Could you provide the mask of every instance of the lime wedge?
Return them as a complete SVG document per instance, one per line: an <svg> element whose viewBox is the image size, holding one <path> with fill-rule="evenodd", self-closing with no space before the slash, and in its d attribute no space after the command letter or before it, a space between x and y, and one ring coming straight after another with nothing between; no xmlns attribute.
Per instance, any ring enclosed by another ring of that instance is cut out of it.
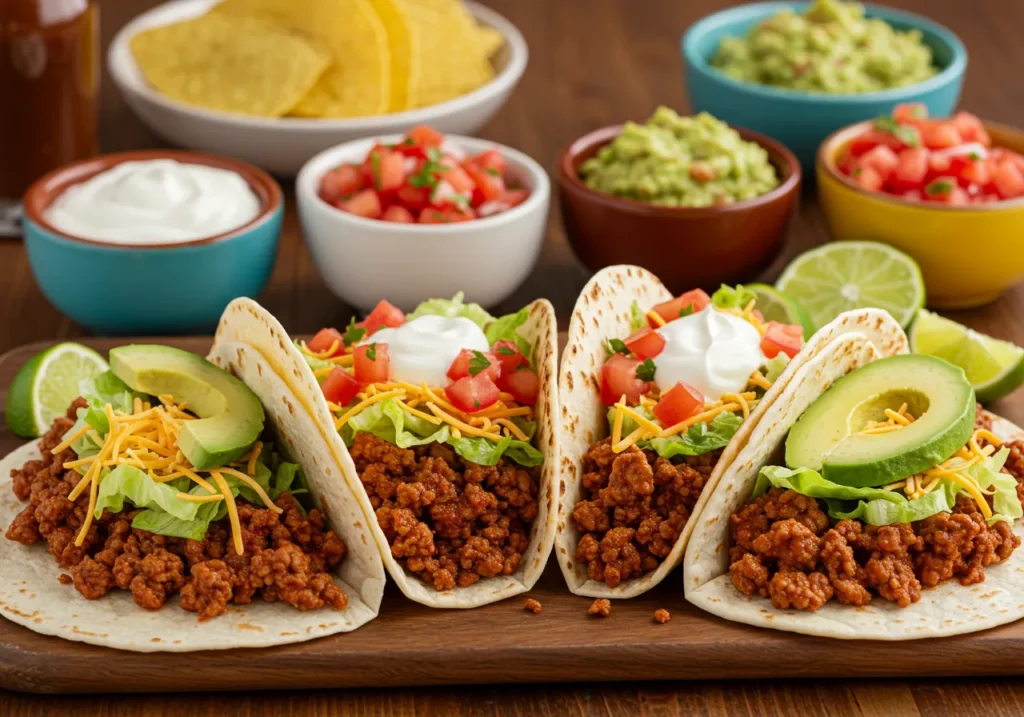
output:
<svg viewBox="0 0 1024 717"><path fill-rule="evenodd" d="M773 287L765 284L755 283L743 285L756 294L756 308L760 311L767 321L774 321L786 324L797 324L803 326L805 330L805 335L809 337L813 330L809 315L799 304L783 294Z"/></svg>
<svg viewBox="0 0 1024 717"><path fill-rule="evenodd" d="M958 323L921 309L909 333L911 347L914 352L939 357L963 369L968 379L974 387L977 400L982 403L989 403L1005 396L1024 383L1024 349L1012 343L986 336Z"/></svg>
<svg viewBox="0 0 1024 717"><path fill-rule="evenodd" d="M17 373L7 396L6 417L8 426L13 433L24 438L37 437L46 432L56 417L65 414L72 401L80 395L79 386L80 381L107 370L108 364L98 353L84 346L70 342L56 345L35 355Z"/></svg>
<svg viewBox="0 0 1024 717"><path fill-rule="evenodd" d="M904 326L908 325L925 302L925 287L920 268L911 257L885 244L865 241L841 241L827 244L799 255L789 264L776 284L776 289L796 302L808 312L813 330L817 330L846 310L872 307L886 310Z"/></svg>

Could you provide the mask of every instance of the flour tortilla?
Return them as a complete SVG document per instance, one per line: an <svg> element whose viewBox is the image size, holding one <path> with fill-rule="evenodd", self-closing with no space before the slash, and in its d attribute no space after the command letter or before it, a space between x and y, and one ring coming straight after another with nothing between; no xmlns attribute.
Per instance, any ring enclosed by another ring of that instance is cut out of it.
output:
<svg viewBox="0 0 1024 717"><path fill-rule="evenodd" d="M638 578L624 581L614 588L589 578L586 564L575 559L575 553L581 534L571 517L573 508L582 496L582 459L588 448L608 434L607 411L600 398L600 370L606 357L605 340L610 337L623 337L631 333L631 308L634 301L645 311L674 297L653 274L637 266L619 265L606 268L595 274L581 292L570 320L568 340L559 375L559 392L562 408L558 440L562 456L559 483L560 495L555 546L556 555L569 588L573 593L584 596L623 599L637 596L659 584L681 561L692 532L716 485L772 404L784 393L801 366L824 350L840 336L855 332L879 346L885 355L906 352L907 340L900 327L887 312L876 309L845 313L810 338L746 420L721 455L687 523L669 555L656 570Z"/></svg>
<svg viewBox="0 0 1024 717"><path fill-rule="evenodd" d="M765 597L744 595L733 587L728 571L730 540L728 517L748 502L760 469L780 457L786 436L797 419L836 379L865 364L889 354L879 351L865 334L851 333L839 337L829 348L806 363L792 379L786 395L770 407L711 496L699 521L684 559L685 595L689 602L722 618L753 625L812 635L845 639L903 640L952 635L983 630L1024 617L1024 550L1018 549L1006 562L986 568L985 582L966 588L954 579L932 588L923 588L920 601L904 609L878 597L865 607L848 606L831 601L815 612L775 609ZM1004 419L992 415L994 432L1006 441L1024 437L1021 429ZM1024 538L1024 529L1018 521L1014 532Z"/></svg>
<svg viewBox="0 0 1024 717"><path fill-rule="evenodd" d="M301 465L311 494L349 550L333 580L350 598L344 611L325 608L303 612L283 603L269 603L256 599L249 605L229 605L226 613L201 623L194 612L182 611L175 596L162 609L150 612L135 605L128 591L114 590L98 600L85 600L72 586L58 583L61 570L43 545L26 546L0 537L0 615L41 634L113 648L141 652L180 652L280 645L353 630L377 616L385 582L383 567L357 503L345 487L336 465L310 416L299 409L293 396L262 356L247 346L223 344L211 360L239 376L259 396L281 452ZM10 472L39 457L38 440L25 445L0 460L0 523L4 530L26 505L12 493Z"/></svg>
<svg viewBox="0 0 1024 717"><path fill-rule="evenodd" d="M375 517L375 513L344 442L333 427L334 421L315 376L285 330L271 314L251 299L241 298L228 305L218 327L214 351L224 342L244 342L260 351L289 386L303 408L314 418L327 441L351 492L356 495L386 568L403 593L412 600L431 607L450 608L473 608L529 591L540 577L552 548L555 529L555 500L554 489L559 459L559 451L553 424L559 405L555 382L557 343L557 327L554 309L548 301L539 299L529 305L529 320L517 331L535 347L534 361L540 380L540 394L535 409L537 429L534 443L544 456L540 479L537 516L531 526L529 543L517 571L512 575L483 578L472 586L439 592L404 569L392 556L388 542Z"/></svg>

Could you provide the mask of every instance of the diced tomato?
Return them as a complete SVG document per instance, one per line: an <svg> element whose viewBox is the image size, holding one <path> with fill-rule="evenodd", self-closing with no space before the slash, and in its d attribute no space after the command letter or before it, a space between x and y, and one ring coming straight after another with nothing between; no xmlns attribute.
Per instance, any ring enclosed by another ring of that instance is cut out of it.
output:
<svg viewBox="0 0 1024 717"><path fill-rule="evenodd" d="M684 382L679 381L668 391L663 393L653 410L655 417L667 428L675 425L698 413L704 406L704 397L696 388Z"/></svg>
<svg viewBox="0 0 1024 717"><path fill-rule="evenodd" d="M529 366L529 362L525 356L521 353L515 343L509 340L500 340L495 342L492 347L491 352L496 358L501 365L502 375L508 375L514 372L522 366Z"/></svg>
<svg viewBox="0 0 1024 717"><path fill-rule="evenodd" d="M497 382L502 373L502 364L494 354L481 352L482 359L476 356L477 352L467 349L462 349L453 361L446 374L449 379L456 381L466 376L479 375L484 375ZM483 362L487 362L487 366L480 367Z"/></svg>
<svg viewBox="0 0 1024 717"><path fill-rule="evenodd" d="M899 192L920 188L928 172L928 159L929 153L927 149L919 147L917 148L909 148L902 150L898 156L898 162L889 179L893 191Z"/></svg>
<svg viewBox="0 0 1024 717"><path fill-rule="evenodd" d="M647 384L636 376L636 370L641 361L618 354L614 354L606 360L602 367L601 386L601 394L602 402L606 405L611 405L619 401L621 397L625 394L627 403L635 406L639 401L641 394L647 389Z"/></svg>
<svg viewBox="0 0 1024 717"><path fill-rule="evenodd" d="M940 176L929 182L924 188L924 198L927 200L946 203L951 203L956 192L959 188L957 178L953 176Z"/></svg>
<svg viewBox="0 0 1024 717"><path fill-rule="evenodd" d="M642 360L648 358L654 358L662 352L666 344L666 340L652 328L648 325L639 329L628 337L624 342L627 347L635 355Z"/></svg>
<svg viewBox="0 0 1024 717"><path fill-rule="evenodd" d="M853 138L847 146L847 148L852 156L858 157L866 153L877 146L881 145L886 146L894 151L898 151L904 147L903 143L891 133L877 130L868 130L863 133Z"/></svg>
<svg viewBox="0 0 1024 717"><path fill-rule="evenodd" d="M412 139L415 144L427 147L439 147L443 144L444 135L431 127L426 125L419 125L411 130L406 134L406 138Z"/></svg>
<svg viewBox="0 0 1024 717"><path fill-rule="evenodd" d="M989 157L995 164L1004 160L1009 160L1024 172L1024 155L1018 153L1008 149L1002 148L994 148L989 152Z"/></svg>
<svg viewBox="0 0 1024 717"><path fill-rule="evenodd" d="M1012 161L1003 158L995 168L992 178L992 183L999 197L1003 199L1015 198L1024 194L1024 173L1018 165Z"/></svg>
<svg viewBox="0 0 1024 717"><path fill-rule="evenodd" d="M979 160L968 161L963 164L958 173L961 183L967 186L976 185L980 187L984 187L990 183L992 178L992 166L987 159L977 159Z"/></svg>
<svg viewBox="0 0 1024 717"><path fill-rule="evenodd" d="M323 328L307 343L307 348L311 351L318 354L329 350L337 342L336 348L328 357L338 356L345 353L345 345L343 336L340 332L333 328Z"/></svg>
<svg viewBox="0 0 1024 717"><path fill-rule="evenodd" d="M798 354L803 344L803 327L799 325L785 324L772 321L767 324L765 333L762 339L761 349L766 358L772 359L781 352L792 358Z"/></svg>
<svg viewBox="0 0 1024 717"><path fill-rule="evenodd" d="M462 167L456 165L445 170L441 177L450 184L454 191L461 194L471 194L476 185L473 179Z"/></svg>
<svg viewBox="0 0 1024 717"><path fill-rule="evenodd" d="M319 194L326 201L333 204L361 190L364 186L359 167L355 165L343 164L327 172L320 180Z"/></svg>
<svg viewBox="0 0 1024 717"><path fill-rule="evenodd" d="M680 318L681 313L688 307L693 311L688 313L697 313L707 307L710 302L710 298L707 293L700 289L696 289L682 293L679 297L657 305L651 309L667 322ZM649 325L654 329L659 325L648 317Z"/></svg>
<svg viewBox="0 0 1024 717"><path fill-rule="evenodd" d="M468 375L449 385L445 389L446 396L455 408L465 412L471 413L485 409L495 404L499 400L500 392L497 386L489 377L482 375L473 377Z"/></svg>
<svg viewBox="0 0 1024 717"><path fill-rule="evenodd" d="M860 156L857 162L859 168L869 168L874 169L882 179L883 185L889 178L901 161L895 151L884 145L879 145Z"/></svg>
<svg viewBox="0 0 1024 717"><path fill-rule="evenodd" d="M883 187L884 181L882 176L874 169L870 167L858 167L855 170L852 176L855 182L863 188L869 191L879 191Z"/></svg>
<svg viewBox="0 0 1024 717"><path fill-rule="evenodd" d="M358 345L354 349L354 377L360 384L379 383L387 382L389 376L389 361L388 347L387 343L371 343Z"/></svg>
<svg viewBox="0 0 1024 717"><path fill-rule="evenodd" d="M396 190L403 185L405 176L404 159L401 154L381 145L377 145L369 153L360 168L360 172L366 184L378 191L384 192Z"/></svg>
<svg viewBox="0 0 1024 717"><path fill-rule="evenodd" d="M842 148L835 159L836 168L844 174L849 175L851 174L856 165L856 157L854 157L848 146Z"/></svg>
<svg viewBox="0 0 1024 717"><path fill-rule="evenodd" d="M358 216L371 219L376 219L381 217L382 213L382 206L378 193L372 189L364 189L353 196L349 199L338 203L338 208Z"/></svg>
<svg viewBox="0 0 1024 717"><path fill-rule="evenodd" d="M950 121L954 127L958 130L964 142L977 142L987 147L991 145L991 139L981 120L976 116L968 112L960 111L953 116Z"/></svg>
<svg viewBox="0 0 1024 717"><path fill-rule="evenodd" d="M530 368L521 368L501 377L500 383L502 388L513 396L516 402L531 405L536 403L540 388L539 375Z"/></svg>
<svg viewBox="0 0 1024 717"><path fill-rule="evenodd" d="M382 216L382 220L398 223L406 223L408 224L415 223L415 218L409 210L400 204L393 204L386 209Z"/></svg>
<svg viewBox="0 0 1024 717"><path fill-rule="evenodd" d="M428 207L423 209L420 213L418 219L418 223L425 224L430 224L453 223L471 220L475 218L471 212L450 206L444 208Z"/></svg>
<svg viewBox="0 0 1024 717"><path fill-rule="evenodd" d="M892 112L892 116L899 124L914 125L919 124L928 119L928 111L926 106L922 103L903 103L895 106Z"/></svg>
<svg viewBox="0 0 1024 717"><path fill-rule="evenodd" d="M921 139L924 145L930 149L941 149L954 147L962 143L963 140L957 128L950 122L933 122L921 128Z"/></svg>
<svg viewBox="0 0 1024 717"><path fill-rule="evenodd" d="M404 312L386 300L381 300L370 313L365 320L364 323L367 330L367 335L371 335L381 328L396 328L401 326L405 323L406 319Z"/></svg>
<svg viewBox="0 0 1024 717"><path fill-rule="evenodd" d="M322 391L327 401L343 406L347 405L356 395L360 391L361 385L352 374L340 367L334 367L320 385Z"/></svg>
<svg viewBox="0 0 1024 717"><path fill-rule="evenodd" d="M429 205L430 197L429 189L426 187L414 187L408 184L405 184L396 191L396 201L400 203L411 212L418 212Z"/></svg>
<svg viewBox="0 0 1024 717"><path fill-rule="evenodd" d="M488 150L481 153L474 158L474 163L478 166L486 170L494 170L500 177L505 174L507 167L506 161L502 154L496 150Z"/></svg>
<svg viewBox="0 0 1024 717"><path fill-rule="evenodd" d="M473 192L473 206L478 206L488 201L496 200L504 194L505 190L504 180L498 171L481 167L473 161L468 161L462 166L475 185Z"/></svg>

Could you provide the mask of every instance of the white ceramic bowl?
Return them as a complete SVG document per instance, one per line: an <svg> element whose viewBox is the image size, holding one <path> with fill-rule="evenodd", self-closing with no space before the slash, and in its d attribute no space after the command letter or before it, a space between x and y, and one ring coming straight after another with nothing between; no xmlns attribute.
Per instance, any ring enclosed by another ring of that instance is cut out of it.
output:
<svg viewBox="0 0 1024 717"><path fill-rule="evenodd" d="M296 196L300 221L315 264L331 291L345 302L367 312L383 297L407 311L426 298L451 296L464 290L467 300L491 307L511 295L531 272L543 244L550 198L550 186L546 171L526 154L483 139L449 135L445 140L471 154L495 148L508 160L508 175L531 193L523 203L505 212L485 218L450 224L423 225L394 223L363 218L341 211L322 200L317 192L321 176L339 164L362 162L376 142L398 143L400 134L349 142L324 151L311 159L301 170L296 181Z"/></svg>
<svg viewBox="0 0 1024 717"><path fill-rule="evenodd" d="M344 119L256 118L201 109L166 98L147 84L129 48L130 38L141 30L187 19L205 13L218 0L173 0L140 15L118 32L110 47L107 60L111 75L127 103L152 131L168 141L192 149L235 157L280 175L294 176L305 161L318 152L342 142L372 135L406 131L419 124L428 124L445 133L472 134L487 122L504 104L524 72L528 58L527 43L516 27L495 11L469 1L466 6L480 22L497 30L505 37L505 43L495 56L496 78L466 95L440 104L393 114Z"/></svg>

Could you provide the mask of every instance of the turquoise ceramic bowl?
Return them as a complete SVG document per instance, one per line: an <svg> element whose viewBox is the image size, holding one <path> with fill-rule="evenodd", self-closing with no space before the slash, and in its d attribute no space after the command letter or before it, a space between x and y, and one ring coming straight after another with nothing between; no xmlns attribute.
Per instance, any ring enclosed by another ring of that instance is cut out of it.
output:
<svg viewBox="0 0 1024 717"><path fill-rule="evenodd" d="M866 5L868 16L880 18L900 30L919 29L940 70L938 74L919 84L877 92L843 95L818 94L744 82L733 79L709 64L722 38L729 35L742 36L761 21L788 7L801 11L810 3L764 2L732 8L707 16L690 27L682 38L682 53L691 108L695 112L706 111L730 124L746 127L779 140L795 153L807 174L813 173L817 148L828 135L842 127L890 112L897 103L924 102L932 116L950 116L957 105L967 64L967 52L959 38L949 30L921 16L877 5Z"/></svg>
<svg viewBox="0 0 1024 717"><path fill-rule="evenodd" d="M236 297L258 295L270 277L280 236L284 205L280 187L266 172L236 160L186 151L154 150L105 155L66 165L38 180L25 195L23 232L30 265L43 294L58 310L97 335L149 335L211 332L227 304ZM43 218L44 209L65 189L121 162L161 158L225 168L240 173L260 200L264 209L253 221L232 232L188 242L165 245L115 245L88 240L58 231Z"/></svg>

